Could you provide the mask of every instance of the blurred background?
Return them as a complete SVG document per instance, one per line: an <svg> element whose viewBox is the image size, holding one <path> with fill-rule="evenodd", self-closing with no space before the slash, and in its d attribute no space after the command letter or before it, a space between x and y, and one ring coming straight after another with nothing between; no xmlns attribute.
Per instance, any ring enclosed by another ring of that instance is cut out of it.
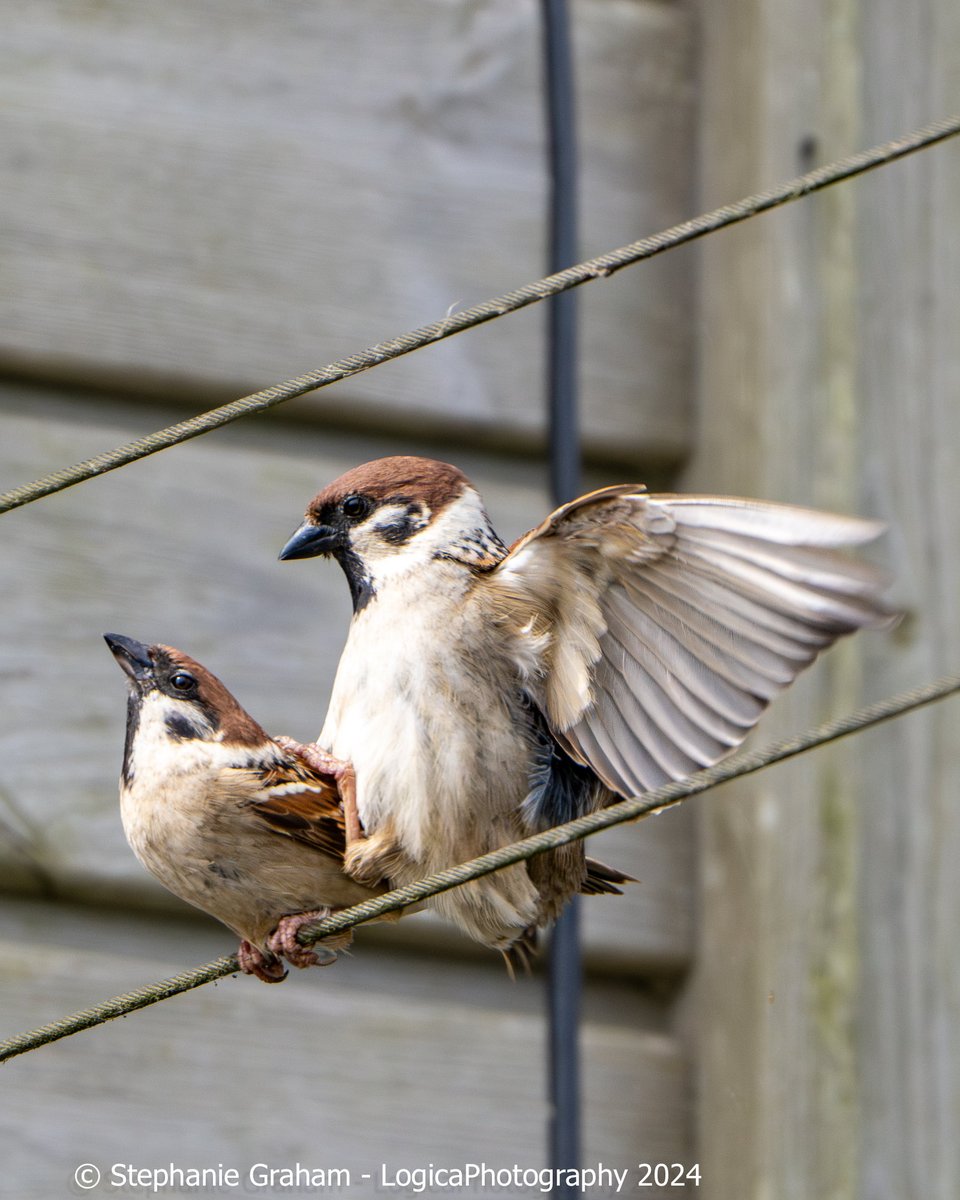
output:
<svg viewBox="0 0 960 1200"><path fill-rule="evenodd" d="M330 0L144 5L36 0L7 11L0 61L0 488L9 488L220 402L308 370L542 275L547 191L539 7L533 0ZM700 1163L700 1194L717 1200L953 1198L960 1192L959 721L951 702L594 841L590 850L640 879L626 896L585 901L584 1164ZM0 1036L7 1036L234 949L231 935L155 887L124 844L115 795L125 721L124 681L100 638L105 630L179 646L212 668L271 732L315 737L349 617L348 591L335 566L275 561L313 492L349 466L384 453L423 453L457 462L481 488L500 533L510 541L548 511L543 382L545 312L537 306L1 518L0 645ZM892 568L903 623L838 648L773 709L753 745L960 666L958 606L960 147L951 142L580 290L585 479L763 496L884 518L891 532L874 554ZM542 979L507 980L500 961L424 916L360 933L351 957L273 988L233 978L12 1061L0 1080L1 1194L31 1199L73 1194L77 1164L347 1167L544 1164L547 1113ZM582 257L600 253L948 114L960 95L960 8L946 0L863 5L789 0L572 0L581 163Z"/></svg>

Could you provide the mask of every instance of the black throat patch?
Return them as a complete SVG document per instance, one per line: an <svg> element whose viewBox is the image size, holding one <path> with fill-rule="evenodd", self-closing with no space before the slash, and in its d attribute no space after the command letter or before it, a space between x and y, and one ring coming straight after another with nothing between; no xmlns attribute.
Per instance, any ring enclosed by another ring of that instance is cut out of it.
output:
<svg viewBox="0 0 960 1200"><path fill-rule="evenodd" d="M127 706L127 716L125 741L121 774L124 783L127 787L133 782L134 772L132 763L133 747L139 725L140 713L140 698L131 691L128 695Z"/></svg>
<svg viewBox="0 0 960 1200"><path fill-rule="evenodd" d="M376 595L372 580L359 555L350 547L336 549L335 555L346 577L350 591L354 614L360 612Z"/></svg>

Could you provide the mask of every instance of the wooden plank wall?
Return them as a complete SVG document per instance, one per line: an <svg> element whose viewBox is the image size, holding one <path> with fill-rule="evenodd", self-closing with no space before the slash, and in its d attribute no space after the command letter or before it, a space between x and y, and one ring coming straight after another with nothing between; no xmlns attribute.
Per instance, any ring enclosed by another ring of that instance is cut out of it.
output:
<svg viewBox="0 0 960 1200"><path fill-rule="evenodd" d="M180 646L216 671L266 728L304 739L316 736L349 618L349 598L341 573L329 564L279 564L276 554L322 481L385 450L412 451L416 444L378 442L262 423L202 438L10 515L4 526L5 577L18 582L0 596L6 678L17 687L16 718L0 729L0 756L8 835L0 849L7 870L19 868L25 889L32 880L50 880L93 902L122 899L157 904L161 896L123 844L115 800L125 707L123 678L100 638L106 630ZM600 959L676 972L688 959L693 929L686 891L690 863L682 813L597 839L597 853L632 859L624 867L646 883L621 901L600 898L588 908L589 935ZM0 395L5 437L0 452L0 476L40 474L45 465L132 440L138 428L169 423L171 410L76 399L9 383ZM543 513L541 471L462 452L457 459L489 497L491 514L507 538L517 536ZM60 755L46 752L52 730L59 730Z"/></svg>
<svg viewBox="0 0 960 1200"><path fill-rule="evenodd" d="M351 1170L354 1186L322 1194L370 1196L383 1193L358 1177L380 1169L486 1161L489 1165L542 1167L547 1109L543 1089L544 1027L539 979L510 986L480 963L364 947L334 967L270 989L249 980L229 980L19 1059L5 1067L0 1129L9 1194L36 1200L75 1193L71 1176L80 1163L95 1163L108 1179L111 1164L233 1166L245 1175L254 1162ZM60 904L7 900L2 915L0 1001L5 1025L22 1030L224 952L223 937L194 923L105 909L96 913ZM583 1047L585 1071L585 1151L591 1161L630 1165L635 1148L666 1162L687 1152L679 1131L687 1126L686 1064L658 1006L626 982L587 987ZM103 1184L93 1195L140 1194ZM159 1194L194 1195L174 1187Z"/></svg>
<svg viewBox="0 0 960 1200"><path fill-rule="evenodd" d="M0 52L0 160L17 184L6 191L1 235L0 366L144 390L240 393L294 375L528 282L543 273L545 185L538 4L531 0L366 0L359 4L225 0L157 6L36 0L10 21ZM689 201L691 116L691 27L681 5L579 2L575 16L583 155L584 254L620 246L677 219ZM590 448L622 462L640 453L673 459L685 449L689 410L689 271L665 260L597 286L584 309L584 430ZM542 444L540 313L528 312L350 383L299 407L349 424L480 436L501 446Z"/></svg>
<svg viewBox="0 0 960 1200"><path fill-rule="evenodd" d="M700 1150L711 1196L720 1200L837 1198L949 1200L960 1189L960 1004L958 858L960 854L958 712L955 700L736 789L704 806L697 1029ZM698 451L687 477L689 485L815 503L883 517L891 531L876 553L897 573L894 595L908 615L893 635L865 637L833 657L779 708L767 732L784 731L960 668L957 381L960 377L956 282L960 272L960 146L948 144L704 243L701 251ZM954 3L770 5L733 0L702 7L702 205L707 208L946 115L957 108L960 16Z"/></svg>
<svg viewBox="0 0 960 1200"><path fill-rule="evenodd" d="M540 274L544 188L536 3L507 0L129 5L41 0L7 15L0 63L0 267L0 486L8 487L163 425L210 402L288 377ZM0 1016L7 1035L233 948L229 935L172 902L144 876L121 838L115 783L122 742L123 680L100 640L106 630L180 645L216 670L270 730L315 735L348 617L347 592L336 570L275 560L315 488L352 464L385 453L427 451L459 462L481 486L502 534L512 538L545 513L545 470L529 453L542 442L542 313L528 313L298 403L295 409L223 431L3 518L0 661L5 717L0 727ZM77 1163L300 1161L365 1170L392 1156L414 1166L473 1157L541 1166L545 1158L544 1033L541 979L509 983L495 959L420 916L391 929L363 931L352 959L269 990L252 980L231 981L8 1064L0 1104L5 1186L24 1198L64 1194ZM679 812L597 840L596 852L642 880L627 896L586 904L585 1162L693 1161L690 1072L677 1003L693 943L691 816ZM598 252L669 224L691 211L692 23L680 4L578 0L574 12L583 103L585 252ZM689 258L596 285L584 299L585 428L595 483L642 475L682 456L689 432Z"/></svg>
<svg viewBox="0 0 960 1200"><path fill-rule="evenodd" d="M376 453L416 447L263 422L194 442L5 518L0 626L7 717L0 730L0 863L5 889L23 899L3 904L0 1005L8 1034L231 950L232 937L206 920L184 923L182 907L151 883L124 844L115 795L124 719L124 681L100 638L106 629L182 646L215 669L269 729L315 736L348 617L347 591L337 569L278 563L275 555L319 482ZM5 1143L35 1147L37 1113L47 1110L57 1148L18 1179L52 1195L73 1161L114 1162L125 1137L150 1162L208 1147L205 1161L261 1159L282 1125L280 1145L312 1152L314 1134L298 1125L297 1099L308 1095L312 1113L336 1112L324 1161L371 1162L372 1147L407 1148L416 1164L480 1154L537 1165L543 1161L545 1123L542 990L539 979L510 983L498 958L419 915L395 927L362 932L346 969L300 975L275 990L245 979L159 1014L155 1010L129 1018L119 1051L110 1029L11 1063L0 1103L0 1135ZM584 1036L588 1159L632 1163L638 1144L673 1161L690 1157L686 1054L674 1028L676 985L690 958L693 933L690 819L682 811L598 838L596 851L642 880L626 894L584 904L591 975ZM172 411L8 384L0 393L0 476L23 478L170 421ZM509 537L532 523L544 505L540 469L461 452L457 458L489 496L494 517ZM75 1088L107 1048L118 1056L89 1101L90 1121L75 1121ZM336 1065L320 1085L329 1018ZM133 1141L131 1122L152 1132ZM273 1115L265 1126L256 1123L264 1105ZM305 1030L315 1054L301 1054Z"/></svg>

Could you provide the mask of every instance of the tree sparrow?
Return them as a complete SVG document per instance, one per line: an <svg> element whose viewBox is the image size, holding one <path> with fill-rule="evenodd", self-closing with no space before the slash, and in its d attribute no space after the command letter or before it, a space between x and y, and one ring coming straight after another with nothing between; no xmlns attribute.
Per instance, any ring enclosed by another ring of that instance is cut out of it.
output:
<svg viewBox="0 0 960 1200"><path fill-rule="evenodd" d="M126 740L120 786L121 816L126 837L140 862L171 892L220 920L243 939L237 952L241 969L269 983L285 979L282 956L297 967L331 963L351 941L350 930L325 940L312 949L300 945L295 938L301 925L386 890L385 883L362 885L344 874L345 820L336 785L345 767L313 751L307 759L293 740L270 738L209 670L176 649L161 645L147 646L121 635L104 636L129 681Z"/></svg>
<svg viewBox="0 0 960 1200"><path fill-rule="evenodd" d="M318 493L280 559L333 556L345 571L355 610L318 745L356 769L356 802L366 837L347 848L347 873L366 882L387 873L398 885L509 843L526 834L691 774L737 747L773 697L840 636L891 620L879 597L885 581L879 571L844 554L843 547L869 542L883 529L878 523L770 503L708 496L650 495L639 485L610 486L565 504L508 550L492 528L478 493L457 467L416 457L390 457L355 468ZM585 879L581 842L438 896L434 906L480 942L505 949L554 916Z"/></svg>

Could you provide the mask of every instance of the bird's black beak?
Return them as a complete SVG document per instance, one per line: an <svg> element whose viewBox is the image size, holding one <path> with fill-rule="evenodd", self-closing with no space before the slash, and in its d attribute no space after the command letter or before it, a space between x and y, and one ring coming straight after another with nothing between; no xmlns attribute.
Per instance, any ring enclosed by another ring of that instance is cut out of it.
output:
<svg viewBox="0 0 960 1200"><path fill-rule="evenodd" d="M279 555L280 561L306 558L333 553L339 543L339 531L329 525L316 525L306 520L290 538Z"/></svg>
<svg viewBox="0 0 960 1200"><path fill-rule="evenodd" d="M122 669L135 684L140 685L152 674L154 667L149 647L133 639L121 635L105 634L104 639Z"/></svg>

